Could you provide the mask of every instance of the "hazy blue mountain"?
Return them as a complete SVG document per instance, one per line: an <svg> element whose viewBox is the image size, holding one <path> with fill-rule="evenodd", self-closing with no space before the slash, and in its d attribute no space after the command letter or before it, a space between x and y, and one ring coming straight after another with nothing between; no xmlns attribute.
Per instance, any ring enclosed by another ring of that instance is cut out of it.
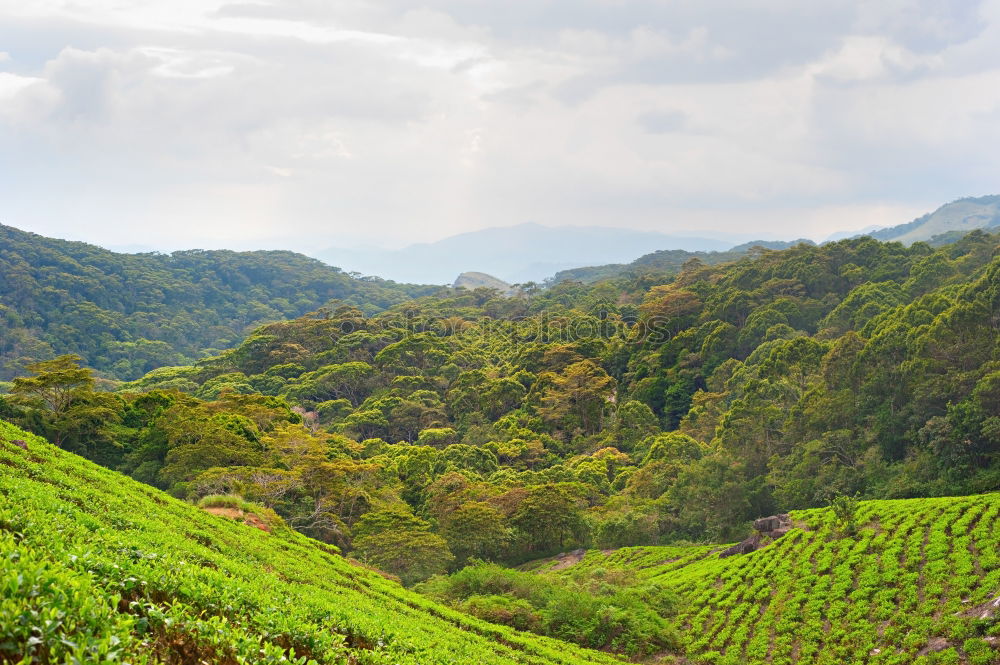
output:
<svg viewBox="0 0 1000 665"><path fill-rule="evenodd" d="M856 237L863 235L870 235L874 232L889 228L881 225L870 225L859 230L845 231L838 231L827 236L824 242L834 242L845 239Z"/></svg>
<svg viewBox="0 0 1000 665"><path fill-rule="evenodd" d="M465 288L471 290L484 287L496 290L505 295L511 295L516 291L511 285L491 275L480 272L464 272L457 277L453 285L454 288Z"/></svg>
<svg viewBox="0 0 1000 665"><path fill-rule="evenodd" d="M678 236L665 233L598 227L549 227L532 222L509 227L497 227L455 235L433 243L414 244L399 250L362 249L358 250L331 249L315 253L316 257L344 269L395 280L425 283L451 284L457 275L466 272L484 272L510 283L540 281L562 270L581 266L625 262L658 249L677 249L691 251L723 250L731 246L734 242L710 238Z"/></svg>
<svg viewBox="0 0 1000 665"><path fill-rule="evenodd" d="M924 215L908 223L879 230L864 234L883 241L898 241L908 245L918 241L928 241L939 235L955 232L965 233L977 229L1000 227L1000 194L980 197L967 197L945 204L933 212Z"/></svg>

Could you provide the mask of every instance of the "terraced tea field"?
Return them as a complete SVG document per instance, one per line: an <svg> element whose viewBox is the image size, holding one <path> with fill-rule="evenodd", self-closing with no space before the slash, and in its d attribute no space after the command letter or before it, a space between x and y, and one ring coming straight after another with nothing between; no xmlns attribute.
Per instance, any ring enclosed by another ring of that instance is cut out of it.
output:
<svg viewBox="0 0 1000 665"><path fill-rule="evenodd" d="M374 573L353 566L315 542L280 526L271 533L211 514L58 449L0 421L0 663L101 665L113 663L232 664L243 663L474 664L607 664L621 662L611 656L486 623L440 606ZM27 451L11 441L26 440Z"/></svg>
<svg viewBox="0 0 1000 665"><path fill-rule="evenodd" d="M996 600L1000 594L1000 519L1000 494L965 497L862 502L858 510L859 531L853 536L842 535L829 509L792 512L797 528L760 551L723 559L717 556L722 547L633 547L610 552L590 551L575 565L551 561L534 566L536 572L559 576L603 575L610 570L631 570L638 580L655 580L677 591L682 600L677 620L687 640L686 654L693 662L718 664L769 663L776 665L861 663L895 665L927 663L967 663L978 665L1000 662L995 646L1000 646L1000 625L995 620Z"/></svg>

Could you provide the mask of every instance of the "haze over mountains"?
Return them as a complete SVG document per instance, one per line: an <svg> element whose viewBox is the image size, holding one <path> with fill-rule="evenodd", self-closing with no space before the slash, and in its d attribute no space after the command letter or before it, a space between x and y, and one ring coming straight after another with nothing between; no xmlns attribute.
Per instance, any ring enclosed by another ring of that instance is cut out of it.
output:
<svg viewBox="0 0 1000 665"><path fill-rule="evenodd" d="M539 282L573 269L629 263L652 252L675 250L686 252L723 252L761 240L768 247L796 241L797 235L779 240L752 234L720 236L705 232L704 237L603 227L571 226L552 227L534 223L526 223L505 227L495 227L451 236L435 242L414 244L400 249L363 248L359 249L332 248L314 253L315 257L345 270L407 283L451 284L459 274L470 272L486 273L507 283ZM832 234L827 241L865 235L888 241L895 240L908 244L918 241L928 241L941 234L956 232L961 233L1000 225L1000 195L957 199L913 221L886 228L869 227L860 231L843 231Z"/></svg>
<svg viewBox="0 0 1000 665"><path fill-rule="evenodd" d="M346 250L334 248L316 253L315 257L346 270L381 276L401 282L441 284L451 283L459 273L471 271L484 272L510 283L544 280L561 270L582 266L626 262L655 249L668 248L692 251L724 250L739 242L729 238L693 237L654 232L583 226L549 227L534 222L507 227L496 227L452 236L433 243L419 243L397 250L371 249Z"/></svg>

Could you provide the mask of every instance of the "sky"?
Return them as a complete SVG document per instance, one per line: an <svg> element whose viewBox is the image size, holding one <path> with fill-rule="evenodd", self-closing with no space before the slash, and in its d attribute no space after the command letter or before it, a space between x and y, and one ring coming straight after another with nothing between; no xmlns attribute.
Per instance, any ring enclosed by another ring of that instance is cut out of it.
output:
<svg viewBox="0 0 1000 665"><path fill-rule="evenodd" d="M591 225L668 232L821 239L836 231L902 223L957 197L1000 193L1000 0L492 0L337 0L237 1L193 0L0 0L0 222L40 233L121 248L244 248L397 247L487 227L533 222L549 225Z"/></svg>

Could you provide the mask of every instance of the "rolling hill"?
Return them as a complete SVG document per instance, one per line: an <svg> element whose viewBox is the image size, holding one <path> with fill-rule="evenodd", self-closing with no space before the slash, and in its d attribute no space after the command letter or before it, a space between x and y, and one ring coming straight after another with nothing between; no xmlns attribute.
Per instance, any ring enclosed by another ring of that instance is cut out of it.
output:
<svg viewBox="0 0 1000 665"><path fill-rule="evenodd" d="M660 250L645 254L627 264L612 264L592 266L561 270L545 281L549 284L556 284L566 281L577 281L588 284L601 280L626 275L656 272L670 274L678 273L687 261L695 259L705 265L714 265L735 261L749 254L752 248L758 247L774 250L787 249L799 244L814 245L812 241L805 239L792 241L765 241L761 240L744 243L723 251L690 251L679 249Z"/></svg>
<svg viewBox="0 0 1000 665"><path fill-rule="evenodd" d="M313 541L277 523L268 532L206 511L65 452L0 420L0 663L175 664L297 663L404 664L422 665L470 663L553 665L616 663L614 657L486 623L440 606L371 571L349 563L330 546Z"/></svg>

